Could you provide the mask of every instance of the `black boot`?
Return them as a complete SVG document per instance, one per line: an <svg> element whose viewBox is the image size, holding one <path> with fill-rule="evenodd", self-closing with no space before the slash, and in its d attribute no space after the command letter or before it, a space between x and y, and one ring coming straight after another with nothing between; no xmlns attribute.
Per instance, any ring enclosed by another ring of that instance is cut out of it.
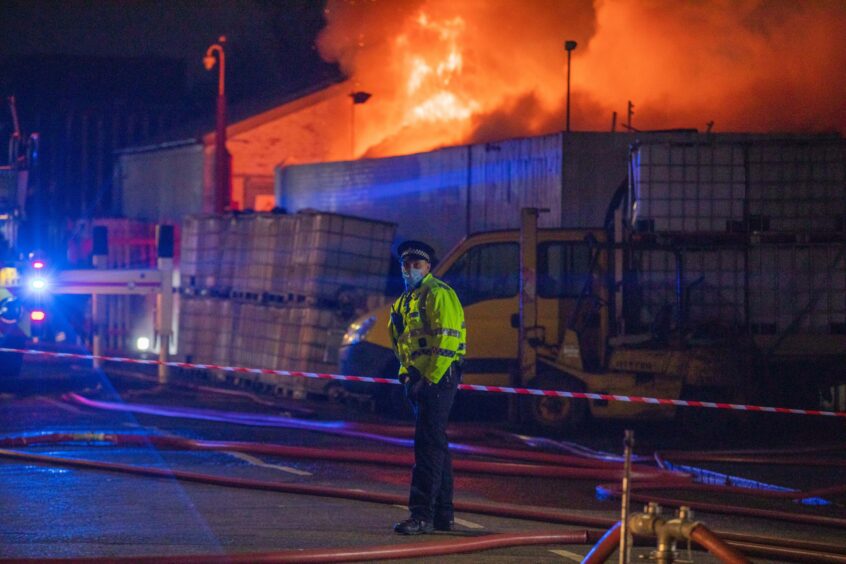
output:
<svg viewBox="0 0 846 564"><path fill-rule="evenodd" d="M433 522L433 526L434 530L439 531L452 531L454 528L454 521L451 519L441 519L435 518Z"/></svg>
<svg viewBox="0 0 846 564"><path fill-rule="evenodd" d="M412 535L432 533L434 529L431 522L422 520L413 517L399 523L395 524L394 529L396 533L407 535Z"/></svg>

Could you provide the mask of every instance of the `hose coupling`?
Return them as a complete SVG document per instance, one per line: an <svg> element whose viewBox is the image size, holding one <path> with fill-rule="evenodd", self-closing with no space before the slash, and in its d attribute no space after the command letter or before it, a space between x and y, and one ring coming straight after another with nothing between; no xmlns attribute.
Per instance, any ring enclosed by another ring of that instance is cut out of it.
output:
<svg viewBox="0 0 846 564"><path fill-rule="evenodd" d="M691 532L702 523L693 520L693 511L688 507L684 506L680 507L675 517L671 519L667 519L662 516L662 507L656 503L650 502L645 507L643 513L632 515L629 520L629 526L632 534L656 538L656 549L649 557L661 564L674 562L678 556L676 548L678 540L690 540Z"/></svg>

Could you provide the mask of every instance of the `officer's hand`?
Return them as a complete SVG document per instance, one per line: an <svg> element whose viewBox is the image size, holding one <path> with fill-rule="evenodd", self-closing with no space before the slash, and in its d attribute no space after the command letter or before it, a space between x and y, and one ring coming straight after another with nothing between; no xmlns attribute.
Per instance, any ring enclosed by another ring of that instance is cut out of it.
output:
<svg viewBox="0 0 846 564"><path fill-rule="evenodd" d="M408 373L400 375L400 380L403 384L406 398L413 404L416 404L423 382L423 378L419 370L412 366L408 368Z"/></svg>
<svg viewBox="0 0 846 564"><path fill-rule="evenodd" d="M412 392L413 384L410 378L406 376L402 381L403 383L403 387L404 395L407 401L409 401L414 406L415 402L412 398Z"/></svg>
<svg viewBox="0 0 846 564"><path fill-rule="evenodd" d="M419 397L425 382L421 376L412 386L409 392L409 396L413 403L416 403L419 399Z"/></svg>

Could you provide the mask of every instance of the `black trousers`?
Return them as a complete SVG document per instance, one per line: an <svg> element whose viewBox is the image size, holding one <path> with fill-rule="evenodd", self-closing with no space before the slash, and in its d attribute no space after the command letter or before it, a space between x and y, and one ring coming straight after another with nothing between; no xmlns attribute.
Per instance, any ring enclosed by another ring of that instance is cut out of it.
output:
<svg viewBox="0 0 846 564"><path fill-rule="evenodd" d="M439 521L452 521L454 512L453 503L453 481L452 464L446 431L449 415L454 402L461 374L459 366L454 364L437 384L424 383L415 406L415 463L413 468L409 502L411 517L431 522L435 519Z"/></svg>

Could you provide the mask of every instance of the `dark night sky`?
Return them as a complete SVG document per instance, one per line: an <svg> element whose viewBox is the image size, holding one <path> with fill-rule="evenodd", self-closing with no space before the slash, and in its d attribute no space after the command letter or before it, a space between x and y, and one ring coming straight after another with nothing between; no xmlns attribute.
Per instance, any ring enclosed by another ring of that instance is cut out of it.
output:
<svg viewBox="0 0 846 564"><path fill-rule="evenodd" d="M208 73L201 63L207 47L221 35L227 35L226 74L229 98L233 103L258 95L298 90L337 74L336 67L324 63L314 47L314 39L325 24L323 17L323 2L319 0L213 0L209 1L165 0L3 0L0 4L0 62L20 64L37 55L60 55L76 57L132 57L152 60L162 58L182 61L185 69L185 101L198 110L212 107L216 90L217 70ZM2 76L0 82L4 95L20 89L19 83L26 76ZM19 99L17 104L25 105L28 101ZM59 91L66 86L59 84L55 86ZM157 77L148 77L154 84Z"/></svg>

